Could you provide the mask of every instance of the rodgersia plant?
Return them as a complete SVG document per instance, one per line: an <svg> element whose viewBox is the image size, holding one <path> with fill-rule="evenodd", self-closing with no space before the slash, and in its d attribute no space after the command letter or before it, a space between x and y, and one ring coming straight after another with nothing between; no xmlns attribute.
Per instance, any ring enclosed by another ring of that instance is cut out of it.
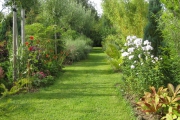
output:
<svg viewBox="0 0 180 120"><path fill-rule="evenodd" d="M161 83L161 82L160 78L164 76L162 74L161 76L159 65L162 58L151 55L153 48L148 40L143 41L141 38L137 38L136 36L128 36L124 45L124 49L121 50L123 59L123 73L126 85L127 86L129 90L133 91L135 90L139 93L141 93L151 85L156 86L158 87Z"/></svg>

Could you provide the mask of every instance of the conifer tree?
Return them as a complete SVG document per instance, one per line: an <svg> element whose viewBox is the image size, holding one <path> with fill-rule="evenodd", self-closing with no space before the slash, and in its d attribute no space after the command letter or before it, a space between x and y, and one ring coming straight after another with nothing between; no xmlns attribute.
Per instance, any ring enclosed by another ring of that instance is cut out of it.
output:
<svg viewBox="0 0 180 120"><path fill-rule="evenodd" d="M144 40L148 40L150 41L153 48L154 48L152 54L155 56L157 56L161 54L161 49L159 48L163 45L162 44L163 39L162 34L160 30L158 30L158 20L161 14L160 13L160 12L162 8L160 0L150 0L149 2L149 6L148 17L147 15L148 19L148 23L145 28L144 31Z"/></svg>

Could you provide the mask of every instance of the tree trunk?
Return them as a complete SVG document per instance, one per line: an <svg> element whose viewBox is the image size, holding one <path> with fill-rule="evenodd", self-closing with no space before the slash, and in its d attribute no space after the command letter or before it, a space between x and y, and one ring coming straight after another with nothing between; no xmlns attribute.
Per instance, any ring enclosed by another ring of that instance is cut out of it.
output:
<svg viewBox="0 0 180 120"><path fill-rule="evenodd" d="M24 45L25 45L25 11L22 7L21 12L21 44Z"/></svg>
<svg viewBox="0 0 180 120"><path fill-rule="evenodd" d="M17 14L16 7L17 6L13 5L13 9L14 7L13 12L13 81L16 81L17 77L17 68L16 64L17 60Z"/></svg>

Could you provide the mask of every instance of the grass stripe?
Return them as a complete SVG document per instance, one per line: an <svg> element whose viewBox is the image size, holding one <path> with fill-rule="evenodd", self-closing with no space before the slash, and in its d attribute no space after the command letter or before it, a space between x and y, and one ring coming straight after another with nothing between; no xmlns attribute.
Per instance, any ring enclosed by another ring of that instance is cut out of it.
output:
<svg viewBox="0 0 180 120"><path fill-rule="evenodd" d="M5 116L0 116L0 120L135 120L135 117L133 115L132 109L126 100L125 101L115 85L120 83L121 74L113 72L110 67L106 62L105 55L100 48L94 48L90 55L88 59L74 64L70 66L66 66L62 75L58 79L55 84L47 88L40 89L40 91L35 93L22 94L13 96L11 96L12 100L11 104L15 106L15 109L9 113Z"/></svg>

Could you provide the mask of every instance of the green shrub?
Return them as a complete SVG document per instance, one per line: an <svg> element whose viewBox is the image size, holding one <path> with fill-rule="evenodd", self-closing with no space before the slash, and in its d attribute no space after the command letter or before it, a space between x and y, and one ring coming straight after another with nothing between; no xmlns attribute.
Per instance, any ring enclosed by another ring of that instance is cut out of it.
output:
<svg viewBox="0 0 180 120"><path fill-rule="evenodd" d="M106 54L107 54L107 58L109 63L115 71L120 71L122 70L122 66L121 66L123 62L121 55L120 49L121 51L122 47L122 41L119 41L122 39L118 37L120 36L114 35L110 35L104 40L103 44L103 48Z"/></svg>
<svg viewBox="0 0 180 120"><path fill-rule="evenodd" d="M31 77L32 81L32 86L35 87L42 87L43 85L43 87L51 85L54 83L55 79L53 76L49 75L46 76L45 73L41 72L37 72L37 74L36 72L32 78Z"/></svg>
<svg viewBox="0 0 180 120"><path fill-rule="evenodd" d="M180 68L179 70L180 64L180 44L179 40L180 34L179 35L180 31L179 25L180 25L179 15L177 16L177 14L174 14L178 11L172 11L173 7L177 7L178 8L177 6L174 6L170 8L170 11L169 8L165 11L163 11L163 13L161 17L158 22L159 22L159 28L162 32L164 41L165 42L167 47L162 50L164 51L162 56L164 60L163 60L161 64L162 64L161 69L163 73L165 76L166 80L166 84L171 81L171 83L175 84L179 84L180 82ZM166 3L167 7L172 5L171 2L167 1L162 1ZM178 13L179 14L179 11Z"/></svg>
<svg viewBox="0 0 180 120"><path fill-rule="evenodd" d="M87 58L89 52L91 51L92 47L92 43L91 39L85 37L85 36L81 36L79 37L74 40L67 38L65 40L66 44L66 48L65 48L67 53L66 62L66 63L70 62L70 63L72 62L81 60Z"/></svg>

